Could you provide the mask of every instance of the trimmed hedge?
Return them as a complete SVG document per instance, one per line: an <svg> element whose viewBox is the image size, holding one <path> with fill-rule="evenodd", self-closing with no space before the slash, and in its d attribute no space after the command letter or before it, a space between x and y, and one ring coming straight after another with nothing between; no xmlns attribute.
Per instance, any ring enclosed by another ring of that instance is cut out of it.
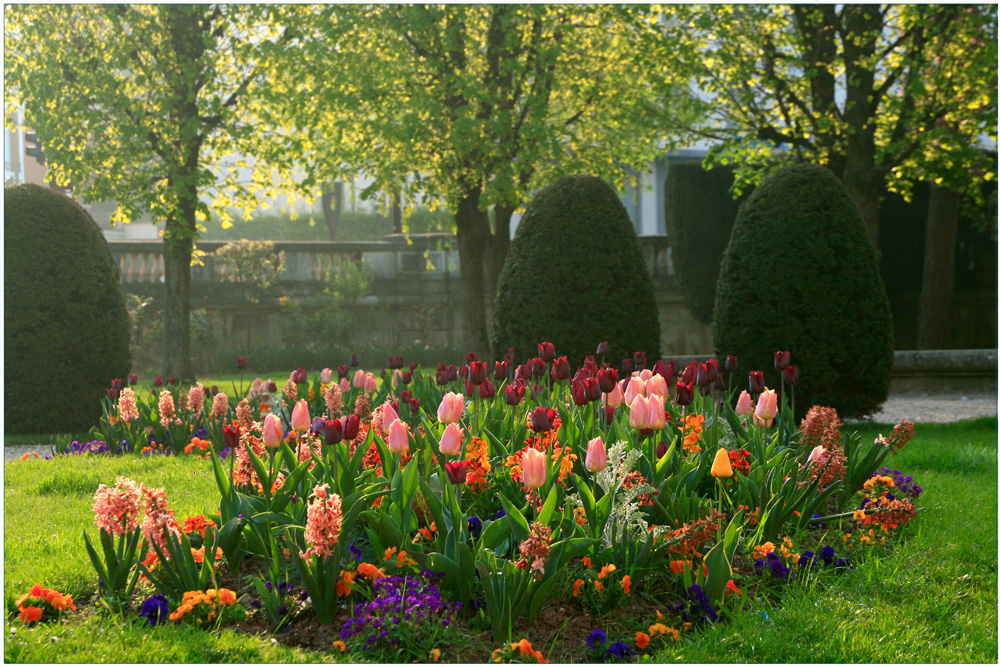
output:
<svg viewBox="0 0 1000 667"><path fill-rule="evenodd" d="M740 206L750 193L748 191L735 200L730 190L734 182L733 166L716 166L709 170L704 169L700 160L670 163L664 191L666 228L671 250L671 256L680 290L688 308L699 322L710 326L714 313L716 289L722 257L729 242L733 226Z"/></svg>
<svg viewBox="0 0 1000 667"><path fill-rule="evenodd" d="M780 387L780 380L774 368L774 351L790 350L792 363L799 367L800 379L795 388L797 419L813 404L834 407L842 417L860 417L875 412L887 396L893 357L893 329L886 293L876 265L875 254L859 212L843 185L827 169L814 165L798 165L780 170L767 177L741 207L720 271L713 332L718 355L738 354L741 371L763 370L768 387Z"/></svg>
<svg viewBox="0 0 1000 667"><path fill-rule="evenodd" d="M5 188L5 263L4 274L5 320L5 429L11 433L47 433L89 429L101 416L101 402L114 378L126 379L131 366L129 318L120 286L120 277L99 227L85 210L69 198L38 185L19 185Z"/></svg>
<svg viewBox="0 0 1000 667"><path fill-rule="evenodd" d="M537 343L544 341L554 342L557 355L566 355L570 364L577 368L588 354L594 354L599 343L608 340L611 351L607 361L613 364L641 349L651 362L660 357L660 329L654 289L632 224L618 195L608 184L593 176L571 176L562 178L538 193L528 206L518 226L499 280L494 307L493 351L495 359L502 359L507 348L513 346L520 362L537 355Z"/></svg>

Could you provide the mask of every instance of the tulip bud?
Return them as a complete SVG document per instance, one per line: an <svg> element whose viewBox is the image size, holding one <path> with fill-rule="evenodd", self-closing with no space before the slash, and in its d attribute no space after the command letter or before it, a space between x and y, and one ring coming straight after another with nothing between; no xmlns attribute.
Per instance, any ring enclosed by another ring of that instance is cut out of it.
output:
<svg viewBox="0 0 1000 667"><path fill-rule="evenodd" d="M267 393L274 393L278 391L275 381L269 379L265 384L265 388Z"/></svg>
<svg viewBox="0 0 1000 667"><path fill-rule="evenodd" d="M456 423L450 423L445 429L440 441L439 447L442 454L450 456L455 456L461 453L463 444L464 432Z"/></svg>
<svg viewBox="0 0 1000 667"><path fill-rule="evenodd" d="M752 393L760 394L764 390L764 384L763 371L758 370L749 372L749 386Z"/></svg>
<svg viewBox="0 0 1000 667"><path fill-rule="evenodd" d="M360 425L360 417L356 414L351 414L344 419L343 426L343 436L345 440L353 441L358 436Z"/></svg>
<svg viewBox="0 0 1000 667"><path fill-rule="evenodd" d="M540 406L531 411L530 418L531 423L530 427L535 433L547 432L553 428L552 422L558 413L555 409L547 409L544 407Z"/></svg>
<svg viewBox="0 0 1000 667"><path fill-rule="evenodd" d="M350 357L349 361L349 365L352 367L357 367L359 364L358 358L356 354L352 354Z"/></svg>
<svg viewBox="0 0 1000 667"><path fill-rule="evenodd" d="M470 366L474 362L478 360L479 355L475 352L468 352L466 355L467 361Z"/></svg>
<svg viewBox="0 0 1000 667"><path fill-rule="evenodd" d="M365 389L366 383L365 372L359 368L355 373L353 379L353 387L360 389Z"/></svg>
<svg viewBox="0 0 1000 667"><path fill-rule="evenodd" d="M689 362L686 366L681 376L681 381L686 384L690 384L697 381L699 364L696 362Z"/></svg>
<svg viewBox="0 0 1000 667"><path fill-rule="evenodd" d="M645 383L638 377L633 376L629 380L626 388L624 392L624 400L625 404L631 406L636 396L645 396Z"/></svg>
<svg viewBox="0 0 1000 667"><path fill-rule="evenodd" d="M300 385L307 383L307 375L305 367L301 367L292 373L290 378L295 384Z"/></svg>
<svg viewBox="0 0 1000 667"><path fill-rule="evenodd" d="M420 404L420 398L410 397L407 401L408 406L412 414L418 413Z"/></svg>
<svg viewBox="0 0 1000 667"><path fill-rule="evenodd" d="M237 356L237 370L246 370L246 358L242 356Z"/></svg>
<svg viewBox="0 0 1000 667"><path fill-rule="evenodd" d="M744 416L752 414L754 409L753 403L749 394L745 389L739 396L735 410L737 415Z"/></svg>
<svg viewBox="0 0 1000 667"><path fill-rule="evenodd" d="M613 391L618 381L618 369L609 368L598 370L597 377L600 389L604 394Z"/></svg>
<svg viewBox="0 0 1000 667"><path fill-rule="evenodd" d="M310 430L311 422L308 409L308 402L304 399L299 399L296 403L293 409L291 417L291 429L299 433L304 433Z"/></svg>
<svg viewBox="0 0 1000 667"><path fill-rule="evenodd" d="M531 373L533 378L539 378L543 376L545 371L545 362L541 357L536 357L531 360Z"/></svg>
<svg viewBox="0 0 1000 667"><path fill-rule="evenodd" d="M626 359L622 359L620 369L620 371L622 378L631 376L633 372L635 367L632 358L628 358Z"/></svg>
<svg viewBox="0 0 1000 667"><path fill-rule="evenodd" d="M330 384L332 377L332 370L329 368L323 368L320 373L320 380L321 384Z"/></svg>
<svg viewBox="0 0 1000 667"><path fill-rule="evenodd" d="M342 393L346 394L351 391L351 385L347 378L342 378L340 381L340 386Z"/></svg>
<svg viewBox="0 0 1000 667"><path fill-rule="evenodd" d="M790 351L779 351L775 352L774 359L775 370L781 372L788 368L790 361Z"/></svg>
<svg viewBox="0 0 1000 667"><path fill-rule="evenodd" d="M345 364L343 365L338 365L337 370L339 379L343 379L347 377L349 370L349 366Z"/></svg>
<svg viewBox="0 0 1000 667"><path fill-rule="evenodd" d="M179 379L176 377L169 377L167 378L168 384L175 386L179 385Z"/></svg>
<svg viewBox="0 0 1000 667"><path fill-rule="evenodd" d="M654 375L646 382L645 389L646 395L657 395L664 398L668 395L668 387L663 376L659 375Z"/></svg>
<svg viewBox="0 0 1000 667"><path fill-rule="evenodd" d="M707 379L708 383L714 383L719 376L718 362L714 359L710 359L705 362L705 366L707 371Z"/></svg>
<svg viewBox="0 0 1000 667"><path fill-rule="evenodd" d="M711 475L718 478L722 477L727 478L733 476L733 471L730 462L727 450L720 448L717 452L711 470Z"/></svg>
<svg viewBox="0 0 1000 667"><path fill-rule="evenodd" d="M660 376L666 378L666 375L669 371L669 367L665 361L659 358L654 364L652 368L652 374Z"/></svg>
<svg viewBox="0 0 1000 667"><path fill-rule="evenodd" d="M398 397L401 402L407 402L413 395L411 390L402 390L398 393Z"/></svg>
<svg viewBox="0 0 1000 667"><path fill-rule="evenodd" d="M467 380L465 382L465 395L471 398L475 395L477 391L477 387L471 381Z"/></svg>
<svg viewBox="0 0 1000 667"><path fill-rule="evenodd" d="M694 382L688 383L678 382L676 389L676 394L675 401L678 406L686 406L691 404L693 400Z"/></svg>
<svg viewBox="0 0 1000 667"><path fill-rule="evenodd" d="M561 381L567 380L570 378L571 370L566 356L562 356L553 361L552 375L554 380Z"/></svg>
<svg viewBox="0 0 1000 667"><path fill-rule="evenodd" d="M649 428L648 424L650 420L649 413L649 407L643 396L637 396L629 406L630 410L629 417L629 422L632 427L640 430Z"/></svg>
<svg viewBox="0 0 1000 667"><path fill-rule="evenodd" d="M649 420L647 427L656 430L664 429L666 420L665 400L663 396L655 395L651 395L646 398L648 408Z"/></svg>
<svg viewBox="0 0 1000 667"><path fill-rule="evenodd" d="M238 422L234 422L234 424L223 426L222 430L225 447L233 450L239 442L240 426Z"/></svg>
<svg viewBox="0 0 1000 667"><path fill-rule="evenodd" d="M515 380L526 381L531 378L531 366L530 362L525 364L521 364L516 367L514 375Z"/></svg>
<svg viewBox="0 0 1000 667"><path fill-rule="evenodd" d="M539 488L544 485L546 478L546 465L545 454L537 450L530 448L526 448L522 455L522 481L526 487L533 490Z"/></svg>
<svg viewBox="0 0 1000 667"><path fill-rule="evenodd" d="M219 394L219 390L217 385L212 385L210 390L213 397Z"/></svg>
<svg viewBox="0 0 1000 667"><path fill-rule="evenodd" d="M408 451L409 447L408 443L409 439L409 435L405 423L398 419L393 421L388 430L387 446L390 452L400 454Z"/></svg>
<svg viewBox="0 0 1000 667"><path fill-rule="evenodd" d="M283 433L280 418L273 414L268 414L265 418L263 426L263 431L262 440L264 445L269 448L276 448L280 445L283 438Z"/></svg>
<svg viewBox="0 0 1000 667"><path fill-rule="evenodd" d="M157 374L154 378L153 385L155 387L159 387L163 386L163 380L161 375Z"/></svg>
<svg viewBox="0 0 1000 667"><path fill-rule="evenodd" d="M452 484L459 485L465 484L467 479L467 470L472 461L468 459L459 461L449 462L445 464L445 469L447 477Z"/></svg>
<svg viewBox="0 0 1000 667"><path fill-rule="evenodd" d="M826 451L822 445L816 445L811 452L808 458L808 462L819 460L823 455Z"/></svg>
<svg viewBox="0 0 1000 667"><path fill-rule="evenodd" d="M544 342L538 344L538 353L540 358L545 362L551 362L555 360L555 348L553 343L549 342Z"/></svg>
<svg viewBox="0 0 1000 667"><path fill-rule="evenodd" d="M384 433L388 433L392 423L399 419L398 412L391 402L387 401L383 404L382 417L382 430Z"/></svg>
<svg viewBox="0 0 1000 667"><path fill-rule="evenodd" d="M634 368L638 370L643 370L646 366L646 356L645 352L640 350L633 353Z"/></svg>
<svg viewBox="0 0 1000 667"><path fill-rule="evenodd" d="M624 395L622 390L621 383L616 383L612 391L603 395L603 401L605 405L614 408L618 407L624 400Z"/></svg>
<svg viewBox="0 0 1000 667"><path fill-rule="evenodd" d="M797 383L799 376L797 366L791 365L783 371L784 381L790 385L793 385Z"/></svg>
<svg viewBox="0 0 1000 667"><path fill-rule="evenodd" d="M400 382L404 385L409 385L412 380L412 371L397 371L397 376Z"/></svg>
<svg viewBox="0 0 1000 667"><path fill-rule="evenodd" d="M462 396L454 392L447 392L444 396L437 412L438 420L443 423L448 424L452 424L459 421L464 410L465 404Z"/></svg>
<svg viewBox="0 0 1000 667"><path fill-rule="evenodd" d="M601 438L597 437L588 442L585 460L585 468L591 472L598 472L604 470L607 466L607 450Z"/></svg>
<svg viewBox="0 0 1000 667"><path fill-rule="evenodd" d="M365 374L365 389L366 393L374 393L377 391L378 385L377 381L373 373L370 372Z"/></svg>
<svg viewBox="0 0 1000 667"><path fill-rule="evenodd" d="M712 384L712 388L718 391L725 391L726 387L725 381L720 373L719 375L716 376L715 380Z"/></svg>
<svg viewBox="0 0 1000 667"><path fill-rule="evenodd" d="M649 381L649 380L653 375L652 371L648 369L643 369L639 371L638 376L644 383Z"/></svg>
<svg viewBox="0 0 1000 667"><path fill-rule="evenodd" d="M322 430L324 434L325 440L328 445L333 445L343 441L343 425L340 419L335 420L324 420Z"/></svg>
<svg viewBox="0 0 1000 667"><path fill-rule="evenodd" d="M736 355L727 355L725 366L725 370L730 373L733 373L737 371L738 359Z"/></svg>
<svg viewBox="0 0 1000 667"><path fill-rule="evenodd" d="M458 370L457 366L453 365L449 365L447 369L447 380L450 382L455 381L459 377Z"/></svg>
<svg viewBox="0 0 1000 667"><path fill-rule="evenodd" d="M516 383L512 385L508 385L504 387L504 398L506 403L511 406L515 406L519 404L523 398L525 393L525 385L522 383Z"/></svg>
<svg viewBox="0 0 1000 667"><path fill-rule="evenodd" d="M573 401L576 406L581 407L585 405L589 402L587 398L587 390L585 381L579 381L571 384L571 396Z"/></svg>
<svg viewBox="0 0 1000 667"><path fill-rule="evenodd" d="M458 368L458 376L463 378L468 379L469 375L469 365L464 365Z"/></svg>
<svg viewBox="0 0 1000 667"><path fill-rule="evenodd" d="M411 362L409 365L409 370L411 373L415 371L419 365L419 363L417 362Z"/></svg>
<svg viewBox="0 0 1000 667"><path fill-rule="evenodd" d="M442 386L448 383L447 376L447 372L438 370L436 373L436 381L437 385Z"/></svg>
<svg viewBox="0 0 1000 667"><path fill-rule="evenodd" d="M504 359L505 363L509 366L513 365L516 358L515 353L515 347L508 347L505 353Z"/></svg>
<svg viewBox="0 0 1000 667"><path fill-rule="evenodd" d="M502 361L496 361L494 370L493 379L498 382L501 382L506 379L507 375L507 363Z"/></svg>
<svg viewBox="0 0 1000 667"><path fill-rule="evenodd" d="M591 377L586 380L586 393L589 401L595 401L599 400L602 394L600 388L597 378Z"/></svg>
<svg viewBox="0 0 1000 667"><path fill-rule="evenodd" d="M607 356L610 352L609 341L605 341L600 343L596 350L596 354L602 356Z"/></svg>
<svg viewBox="0 0 1000 667"><path fill-rule="evenodd" d="M655 453L657 459L661 458L667 453L668 449L667 442L661 441L657 446Z"/></svg>
<svg viewBox="0 0 1000 667"><path fill-rule="evenodd" d="M492 381L487 378L484 383L479 386L479 392L482 399L487 400L492 399L496 394L495 386L493 385Z"/></svg>
<svg viewBox="0 0 1000 667"><path fill-rule="evenodd" d="M609 404L603 407L603 411L604 421L605 425L611 425L613 422L615 414L616 406L615 406Z"/></svg>
<svg viewBox="0 0 1000 667"><path fill-rule="evenodd" d="M129 378L129 385L133 386L137 384L138 379L138 375L136 374L130 374L128 380Z"/></svg>
<svg viewBox="0 0 1000 667"><path fill-rule="evenodd" d="M486 379L487 370L485 362L479 361L472 361L469 366L469 379L471 383L477 386L481 385Z"/></svg>
<svg viewBox="0 0 1000 667"><path fill-rule="evenodd" d="M759 426L770 427L777 413L777 395L775 390L766 389L761 393L754 415L754 423Z"/></svg>

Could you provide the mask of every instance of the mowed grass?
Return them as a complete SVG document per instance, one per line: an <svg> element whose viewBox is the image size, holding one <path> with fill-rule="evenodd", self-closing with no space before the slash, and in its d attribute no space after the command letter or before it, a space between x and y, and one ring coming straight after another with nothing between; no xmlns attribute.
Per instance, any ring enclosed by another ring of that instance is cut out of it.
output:
<svg viewBox="0 0 1000 667"><path fill-rule="evenodd" d="M945 662L997 663L998 655L997 630L997 419L991 418L948 424L917 425L916 435L899 456L887 458L886 466L911 475L925 489L918 502L922 512L904 531L905 540L886 556L868 558L856 569L817 588L791 587L779 606L759 602L731 623L713 627L649 657L649 662L760 662L783 663L844 662L860 663ZM890 432L892 425L851 426L867 440Z"/></svg>
<svg viewBox="0 0 1000 667"><path fill-rule="evenodd" d="M917 503L923 510L889 554L865 558L857 569L813 588L787 587L781 604L757 601L731 622L684 635L681 642L641 658L649 662L997 662L997 419L991 418L944 425L918 425L915 438L899 456L888 458L886 465L912 475L925 490ZM73 457L5 463L5 600L9 612L15 600L36 582L82 598L92 594L97 582L83 547L82 530L96 534L91 507L96 486L124 475L148 485L164 486L178 518L215 511L217 492L209 465L205 461L181 457L119 458ZM10 662L245 662L334 661L338 656L283 647L264 637L252 637L227 630L211 633L184 627L133 628L117 620L94 616L93 610L70 623L27 628L17 622L5 622L5 659ZM891 425L854 425L866 441L891 430Z"/></svg>

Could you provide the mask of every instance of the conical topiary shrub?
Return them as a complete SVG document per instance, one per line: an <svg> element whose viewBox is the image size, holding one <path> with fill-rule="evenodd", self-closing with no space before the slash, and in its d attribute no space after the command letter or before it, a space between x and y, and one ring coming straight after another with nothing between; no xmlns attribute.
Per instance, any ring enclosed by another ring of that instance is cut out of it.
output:
<svg viewBox="0 0 1000 667"><path fill-rule="evenodd" d="M4 373L5 386L4 413L7 433L48 433L89 429L102 414L101 401L114 378L126 379L131 365L129 319L121 289L119 270L112 260L104 236L89 214L68 197L36 185L21 185L5 188L4 219L5 262L4 275L5 360Z"/></svg>
<svg viewBox="0 0 1000 667"><path fill-rule="evenodd" d="M860 417L875 412L887 396L893 357L893 334L890 310L872 247L859 211L843 185L825 168L814 165L799 165L780 170L767 177L741 207L722 264L717 292L713 334L718 355L738 354L740 371L763 370L768 387L781 386L774 364L774 351L791 351L791 363L798 367L800 379L795 389L797 419L813 405L834 407L842 417Z"/></svg>
<svg viewBox="0 0 1000 667"><path fill-rule="evenodd" d="M598 178L589 176L566 176L536 194L519 224L499 281L494 307L493 355L500 360L508 347L514 346L519 362L537 355L537 343L544 341L554 342L557 355L565 355L575 368L604 341L609 341L610 353L606 360L613 365L637 351L644 351L651 363L660 356L660 329L654 289L632 224L615 190Z"/></svg>

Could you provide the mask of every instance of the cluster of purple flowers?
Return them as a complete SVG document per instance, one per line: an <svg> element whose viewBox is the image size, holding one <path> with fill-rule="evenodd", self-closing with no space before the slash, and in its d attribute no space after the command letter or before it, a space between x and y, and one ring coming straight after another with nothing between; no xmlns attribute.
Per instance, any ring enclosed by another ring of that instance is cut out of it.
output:
<svg viewBox="0 0 1000 667"><path fill-rule="evenodd" d="M607 661L616 661L631 657L635 654L627 643L620 641L615 642L602 651L607 641L607 636L604 630L600 629L594 629L588 636L586 640L589 648L593 651L600 653L600 657Z"/></svg>
<svg viewBox="0 0 1000 667"><path fill-rule="evenodd" d="M400 642L399 631L423 627L437 623L443 628L449 628L455 615L461 608L461 602L444 603L437 584L443 575L425 570L418 576L389 576L376 581L374 585L374 600L354 605L353 614L343 625L339 635L343 641L368 632L364 648L395 646Z"/></svg>
<svg viewBox="0 0 1000 667"><path fill-rule="evenodd" d="M890 476L894 481L896 490L898 494L904 494L915 501L923 491L922 487L916 483L911 475L903 475L900 471L890 469L887 467L882 467L872 476Z"/></svg>
<svg viewBox="0 0 1000 667"><path fill-rule="evenodd" d="M160 623L167 622L169 615L169 607L167 598L161 594L156 594L142 603L139 615L146 619L146 623L151 626L155 626Z"/></svg>
<svg viewBox="0 0 1000 667"><path fill-rule="evenodd" d="M814 568L821 562L828 567L841 568L847 568L852 567L848 558L836 558L835 550L828 545L821 548L818 555L811 551L804 551L799 556L798 565L799 571L810 567ZM754 562L754 575L761 576L769 571L773 578L786 581L797 578L797 573L786 566L777 553L771 552L763 559Z"/></svg>
<svg viewBox="0 0 1000 667"><path fill-rule="evenodd" d="M682 617L684 621L694 624L705 623L716 623L719 619L716 609L711 603L705 593L699 585L695 584L687 589L685 597L676 600L668 606L668 612Z"/></svg>
<svg viewBox="0 0 1000 667"><path fill-rule="evenodd" d="M73 455L96 454L109 453L110 449L106 442L96 440L85 443L81 443L75 440L67 446L62 455ZM123 445L125 444L123 440Z"/></svg>

